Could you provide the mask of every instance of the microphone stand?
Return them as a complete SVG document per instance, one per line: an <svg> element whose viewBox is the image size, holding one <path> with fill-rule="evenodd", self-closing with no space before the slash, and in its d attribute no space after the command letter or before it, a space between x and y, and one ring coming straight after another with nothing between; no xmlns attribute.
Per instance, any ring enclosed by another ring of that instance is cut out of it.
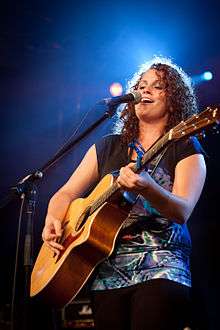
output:
<svg viewBox="0 0 220 330"><path fill-rule="evenodd" d="M0 202L0 208L2 208L15 198L20 197L21 201L19 216L16 244L15 262L12 293L11 308L11 330L14 330L15 326L15 319L14 315L15 305L16 287L18 267L18 259L21 237L21 225L23 214L25 203L26 205L26 216L27 220L23 251L23 259L25 288L24 293L24 308L23 325L22 330L26 330L30 329L28 326L27 316L28 312L29 290L30 284L30 279L33 263L33 220L36 202L37 193L35 183L37 180L42 179L47 170L51 167L73 148L74 146L91 132L105 120L111 118L115 113L118 105L107 105L108 108L102 117L97 120L81 134L73 140L65 144L58 153L39 169L19 181L16 185L11 187L5 197Z"/></svg>

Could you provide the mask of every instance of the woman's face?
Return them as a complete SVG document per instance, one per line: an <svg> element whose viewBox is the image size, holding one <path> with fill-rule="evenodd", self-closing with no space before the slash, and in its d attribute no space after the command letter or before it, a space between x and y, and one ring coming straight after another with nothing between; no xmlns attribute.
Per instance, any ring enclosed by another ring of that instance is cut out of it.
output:
<svg viewBox="0 0 220 330"><path fill-rule="evenodd" d="M150 69L144 73L141 78L139 82L137 90L141 93L142 97L141 102L135 105L135 111L137 116L139 120L150 122L161 120L167 121L168 117L168 110L167 103L166 88L165 83L163 80L163 73L154 69Z"/></svg>

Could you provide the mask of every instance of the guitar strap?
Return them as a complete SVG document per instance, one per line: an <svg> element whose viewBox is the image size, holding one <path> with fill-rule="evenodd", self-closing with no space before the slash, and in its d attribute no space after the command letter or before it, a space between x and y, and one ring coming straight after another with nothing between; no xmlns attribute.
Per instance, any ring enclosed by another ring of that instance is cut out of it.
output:
<svg viewBox="0 0 220 330"><path fill-rule="evenodd" d="M164 150L156 157L153 169L152 169L149 174L152 178L159 164L166 152L169 146L168 144L165 149L164 147Z"/></svg>
<svg viewBox="0 0 220 330"><path fill-rule="evenodd" d="M134 142L130 143L129 143L128 147L130 147L128 158L129 158L129 163L131 160L131 156L134 148L137 154L137 162L136 160L137 165L137 169L141 169L142 159L143 156L146 152L140 143L136 140ZM151 164L153 164L153 168L152 170L148 172L152 178L159 164L166 152L169 146L169 143L158 156L152 161L151 160Z"/></svg>

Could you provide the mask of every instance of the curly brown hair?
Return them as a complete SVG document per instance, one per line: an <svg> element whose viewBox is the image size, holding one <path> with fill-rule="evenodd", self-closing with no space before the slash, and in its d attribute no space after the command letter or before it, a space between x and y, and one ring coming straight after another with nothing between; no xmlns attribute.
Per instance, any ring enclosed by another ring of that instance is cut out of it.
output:
<svg viewBox="0 0 220 330"><path fill-rule="evenodd" d="M133 91L138 89L138 86L143 74L149 69L153 69L159 72L162 72L161 78L164 82L166 86L166 91L168 103L169 119L165 131L166 132L181 121L198 112L197 101L190 78L185 72L168 58L161 57L157 57L152 60L142 65L140 69L128 83L128 90ZM116 123L114 129L114 133L121 133L122 142L127 144L139 136L139 121L135 113L135 108L133 103L128 103L118 114L119 119Z"/></svg>

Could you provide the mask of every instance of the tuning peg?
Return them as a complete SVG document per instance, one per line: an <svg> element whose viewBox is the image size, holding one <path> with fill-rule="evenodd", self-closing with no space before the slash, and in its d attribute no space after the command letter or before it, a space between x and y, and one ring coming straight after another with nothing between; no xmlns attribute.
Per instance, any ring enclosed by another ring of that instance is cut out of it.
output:
<svg viewBox="0 0 220 330"><path fill-rule="evenodd" d="M219 134L219 125L214 125L216 126L213 126L212 130L213 134Z"/></svg>
<svg viewBox="0 0 220 330"><path fill-rule="evenodd" d="M206 134L205 131L203 131L201 132L202 138L206 138Z"/></svg>

